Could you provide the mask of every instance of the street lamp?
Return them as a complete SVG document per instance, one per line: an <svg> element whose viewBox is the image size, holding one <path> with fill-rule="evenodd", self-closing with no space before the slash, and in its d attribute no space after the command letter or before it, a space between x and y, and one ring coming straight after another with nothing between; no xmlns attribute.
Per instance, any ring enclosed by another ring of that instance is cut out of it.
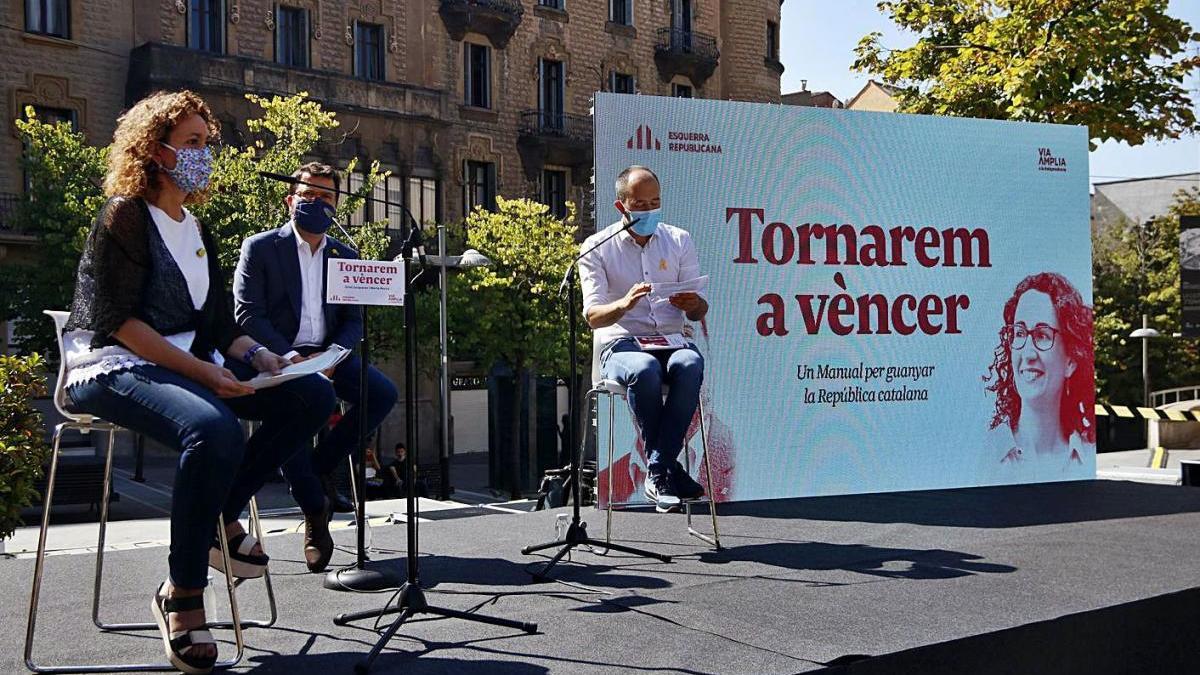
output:
<svg viewBox="0 0 1200 675"><path fill-rule="evenodd" d="M449 499L449 491L450 393L448 350L447 303L448 275L449 270L492 266L492 261L474 249L469 249L459 256L446 256L446 226L441 224L437 226L439 255L426 257L428 264L439 268L440 301L439 314L439 329L441 388L441 425L442 429L439 456L440 490L439 499L444 500Z"/></svg>
<svg viewBox="0 0 1200 675"><path fill-rule="evenodd" d="M1142 340L1142 376L1144 388L1144 407L1151 407L1150 380L1148 354L1148 340L1155 338L1160 337L1160 333L1156 330L1148 327L1148 315L1142 314L1142 327L1133 331L1129 337L1133 339L1138 339Z"/></svg>

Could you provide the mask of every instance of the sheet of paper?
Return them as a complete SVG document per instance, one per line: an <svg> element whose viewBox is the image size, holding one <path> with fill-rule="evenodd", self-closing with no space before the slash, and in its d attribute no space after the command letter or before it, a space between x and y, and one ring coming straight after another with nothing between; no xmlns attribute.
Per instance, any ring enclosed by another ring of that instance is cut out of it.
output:
<svg viewBox="0 0 1200 675"><path fill-rule="evenodd" d="M704 275L691 280L679 282L653 282L650 290L649 297L654 300L660 300L665 301L669 300L670 296L679 293L687 292L702 293L706 288L710 276Z"/></svg>
<svg viewBox="0 0 1200 675"><path fill-rule="evenodd" d="M336 345L331 345L326 351L315 355L310 359L297 363L292 364L282 369L279 375L271 375L267 373L262 373L247 381L247 385L257 390L272 387L303 376L321 372L335 366L350 355L351 351Z"/></svg>
<svg viewBox="0 0 1200 675"><path fill-rule="evenodd" d="M642 350L647 351L671 349L679 349L687 346L686 340L682 334L674 333L674 334L642 336L635 336L635 339Z"/></svg>

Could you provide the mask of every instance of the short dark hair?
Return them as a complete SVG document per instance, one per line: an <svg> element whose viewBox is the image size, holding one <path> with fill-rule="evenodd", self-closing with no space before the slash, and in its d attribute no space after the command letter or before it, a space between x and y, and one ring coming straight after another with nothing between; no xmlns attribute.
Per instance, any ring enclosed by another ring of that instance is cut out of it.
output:
<svg viewBox="0 0 1200 675"><path fill-rule="evenodd" d="M307 174L311 177L322 177L331 179L333 183L335 191L335 200L337 196L336 191L340 189L340 174L332 166L318 162L310 162L301 166L292 174L292 178L296 180L303 180L303 176ZM289 186L289 194L296 194L298 183L291 183Z"/></svg>
<svg viewBox="0 0 1200 675"><path fill-rule="evenodd" d="M407 449L406 448L406 446L404 442L398 442L394 444L394 449L403 448Z"/></svg>
<svg viewBox="0 0 1200 675"><path fill-rule="evenodd" d="M622 201L627 197L628 193L629 179L632 174L639 171L643 171L649 173L661 186L661 182L655 172L646 166L638 165L631 165L620 172L615 181L615 189L617 199Z"/></svg>

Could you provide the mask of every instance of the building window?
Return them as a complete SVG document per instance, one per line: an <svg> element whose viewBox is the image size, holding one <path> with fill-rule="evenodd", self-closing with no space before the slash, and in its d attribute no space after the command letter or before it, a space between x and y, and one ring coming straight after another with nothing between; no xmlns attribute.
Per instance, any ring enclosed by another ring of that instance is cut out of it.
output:
<svg viewBox="0 0 1200 675"><path fill-rule="evenodd" d="M464 86L465 98L464 103L469 106L484 108L491 108L490 93L490 48L486 46L472 43L464 43Z"/></svg>
<svg viewBox="0 0 1200 675"><path fill-rule="evenodd" d="M767 58L774 61L779 61L779 26L776 22L767 21Z"/></svg>
<svg viewBox="0 0 1200 675"><path fill-rule="evenodd" d="M610 8L609 20L613 23L623 25L633 25L633 0L609 0L609 10Z"/></svg>
<svg viewBox="0 0 1200 675"><path fill-rule="evenodd" d="M692 86L686 84L676 83L673 87L672 95L675 97L684 98L693 98L694 92Z"/></svg>
<svg viewBox="0 0 1200 675"><path fill-rule="evenodd" d="M468 214L479 205L488 210L495 210L496 206L495 197L496 187L495 164L490 162L467 161L466 172L466 181L465 210Z"/></svg>
<svg viewBox="0 0 1200 675"><path fill-rule="evenodd" d="M381 81L385 79L384 36L383 26L355 21L355 42L354 53L355 75L368 80Z"/></svg>
<svg viewBox="0 0 1200 675"><path fill-rule="evenodd" d="M565 10L564 4L565 0L538 0L538 4L541 6L559 10Z"/></svg>
<svg viewBox="0 0 1200 675"><path fill-rule="evenodd" d="M188 45L191 49L216 53L225 53L223 0L190 0L190 10L188 16Z"/></svg>
<svg viewBox="0 0 1200 675"><path fill-rule="evenodd" d="M545 59L541 59L539 70L540 81L539 94L540 125L543 130L563 130L564 124L565 80L563 62Z"/></svg>
<svg viewBox="0 0 1200 675"><path fill-rule="evenodd" d="M277 9L276 42L276 62L286 66L305 68L309 67L309 19L307 10L299 8L280 5Z"/></svg>
<svg viewBox="0 0 1200 675"><path fill-rule="evenodd" d="M550 207L550 213L561 219L566 217L567 213L566 203L567 197L567 171L546 169L542 173L541 198L542 202Z"/></svg>
<svg viewBox="0 0 1200 675"><path fill-rule="evenodd" d="M632 94L636 93L635 82L633 75L610 71L610 78L609 87L611 92L618 93Z"/></svg>
<svg viewBox="0 0 1200 675"><path fill-rule="evenodd" d="M25 0L26 25L25 29L27 32L38 33L68 39L70 38L70 0Z"/></svg>
<svg viewBox="0 0 1200 675"><path fill-rule="evenodd" d="M408 198L407 205L412 214L422 225L430 223L437 223L439 219L437 208L438 184L436 179L417 177L409 177L408 182Z"/></svg>

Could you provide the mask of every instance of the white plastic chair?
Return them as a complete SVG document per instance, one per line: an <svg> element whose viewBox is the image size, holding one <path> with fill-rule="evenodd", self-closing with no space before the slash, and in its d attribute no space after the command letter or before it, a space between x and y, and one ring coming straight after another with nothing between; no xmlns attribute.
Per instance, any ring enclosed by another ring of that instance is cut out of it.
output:
<svg viewBox="0 0 1200 675"><path fill-rule="evenodd" d="M643 502L623 502L616 505L613 500L613 485L615 398L627 401L627 388L613 380L605 379L601 374L600 359L603 344L597 332L593 332L591 378L593 385L583 401L590 406L600 395L609 396L607 437L608 473L606 520L606 542L611 542L613 507L640 506ZM713 493L712 471L704 420L704 404L701 396L698 409L700 436L706 487L706 496L696 500L683 500L683 510L686 516L688 533L712 546L717 550L721 550L716 502L711 497ZM692 506L696 503L708 503L712 524L712 536L708 535L696 529L693 524ZM690 474L690 442L685 433L684 446L682 452L684 469ZM669 393L669 385L663 383L663 397Z"/></svg>
<svg viewBox="0 0 1200 675"><path fill-rule="evenodd" d="M65 389L65 358L62 340L62 332L69 312L46 310L45 314L54 321L57 338L60 364L53 398L56 409L66 420L55 427L32 585L24 651L25 665L34 673L77 673L132 672L174 670L170 664L86 664L66 666L41 666L33 661L33 646L38 606L45 565L47 536L62 435L66 430L75 429L85 434L95 431L109 431L104 472L93 594L92 622L103 631L159 630L155 623L106 623L100 619L100 605L109 500L111 489L115 433L122 428L91 415L73 411ZM228 668L238 665L244 654L243 627L264 627L273 625L277 616L275 600L268 570L264 576L269 600L271 617L269 621L241 621L235 591L243 580L232 577L225 529L218 515L217 531L223 557L231 617L231 622L209 622L211 628L232 628L235 637L236 653L232 659L218 662L213 668ZM251 524L259 541L263 541L256 500L250 500Z"/></svg>

